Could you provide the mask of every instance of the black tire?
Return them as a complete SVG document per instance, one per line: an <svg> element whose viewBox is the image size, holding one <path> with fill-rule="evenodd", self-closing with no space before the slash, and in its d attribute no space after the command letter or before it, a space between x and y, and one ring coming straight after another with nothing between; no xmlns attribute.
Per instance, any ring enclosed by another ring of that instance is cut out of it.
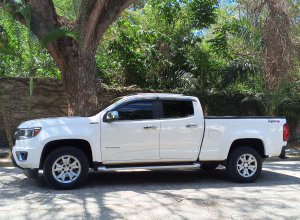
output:
<svg viewBox="0 0 300 220"><path fill-rule="evenodd" d="M50 186L56 189L60 189L67 190L76 188L80 185L85 181L88 174L89 168L89 163L87 158L85 154L80 150L76 148L72 147L63 147L55 150L49 154L45 161L43 169L43 174L46 181ZM66 164L64 168L64 163L59 163L65 160L67 165ZM53 169L59 169L59 171L52 172ZM71 163L75 166L71 167ZM55 161L57 165L54 166ZM66 182L59 182L64 180ZM59 177L61 173L62 177Z"/></svg>
<svg viewBox="0 0 300 220"><path fill-rule="evenodd" d="M200 168L204 170L209 170L207 171L212 170L216 169L219 165L219 163L204 163L200 165Z"/></svg>
<svg viewBox="0 0 300 220"><path fill-rule="evenodd" d="M226 166L226 170L230 177L237 182L242 183L249 183L254 181L260 176L262 168L262 159L258 152L254 149L249 147L243 146L244 147L239 147L231 151L228 157ZM250 156L248 155L252 155L252 161L254 157L255 160L254 162L249 161ZM246 156L246 161L244 162L243 163L243 158L245 158ZM250 164L249 165L247 161L252 162ZM242 170L238 171L238 169L239 168Z"/></svg>

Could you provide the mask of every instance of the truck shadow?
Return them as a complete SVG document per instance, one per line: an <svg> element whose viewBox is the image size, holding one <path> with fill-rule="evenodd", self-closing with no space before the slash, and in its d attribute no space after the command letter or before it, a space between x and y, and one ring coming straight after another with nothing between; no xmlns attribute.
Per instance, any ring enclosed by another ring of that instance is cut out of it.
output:
<svg viewBox="0 0 300 220"><path fill-rule="evenodd" d="M264 164L262 173L259 179L253 183L245 184L234 183L228 176L225 169L221 166L213 171L204 171L199 169L142 171L102 172L90 172L88 178L81 188L74 190L66 191L54 190L47 185L41 172L38 180L27 179L19 169L0 169L0 215L4 214L1 210L7 210L5 217L12 218L22 214L23 219L32 219L35 211L34 218L53 219L71 218L92 219L109 219L124 218L124 213L129 218L138 218L141 212L148 213L147 219L157 215L154 209L162 209L170 216L175 216L179 219L189 219L179 207L187 203L198 215L208 212L211 218L225 218L230 217L222 214L221 207L230 204L248 204L251 199L251 206L247 205L238 206L235 211L240 214L240 219L252 210L252 207L264 207L264 211L271 217L275 215L271 210L278 206L278 202L270 200L266 205L265 199L254 199L273 189L280 200L280 195L299 191L300 169L299 164ZM281 204L281 208L294 209L292 203L285 202ZM13 207L9 208L9 202L15 203ZM275 214L278 219L286 216ZM285 175L280 171L288 171Z"/></svg>

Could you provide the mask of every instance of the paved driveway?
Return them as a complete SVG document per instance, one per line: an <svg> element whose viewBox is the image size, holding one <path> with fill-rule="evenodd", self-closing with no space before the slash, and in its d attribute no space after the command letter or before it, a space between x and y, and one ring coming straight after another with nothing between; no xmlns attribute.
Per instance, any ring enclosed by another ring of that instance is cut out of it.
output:
<svg viewBox="0 0 300 220"><path fill-rule="evenodd" d="M64 219L136 219L140 220L149 219L272 219L300 219L300 162L265 162L263 168L262 176L253 184L238 184L231 181L227 176L224 168L220 167L214 171L207 172L200 170L184 170L120 172L91 172L86 182L80 189L69 191L59 191L51 189L44 180L41 173L38 180L27 179L18 168L0 168L0 219L6 220L11 219L49 219L53 220Z"/></svg>

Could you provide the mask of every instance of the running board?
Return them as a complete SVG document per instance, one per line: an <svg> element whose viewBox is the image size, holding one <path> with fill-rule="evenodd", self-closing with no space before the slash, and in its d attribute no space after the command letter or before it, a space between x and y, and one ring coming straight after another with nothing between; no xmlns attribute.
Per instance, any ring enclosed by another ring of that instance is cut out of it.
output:
<svg viewBox="0 0 300 220"><path fill-rule="evenodd" d="M102 166L98 167L98 171L106 171L123 170L127 170L144 169L152 169L150 170L157 169L170 169L187 168L198 168L200 167L200 163L194 163L190 165L174 165L156 166L145 166L127 167L110 167Z"/></svg>

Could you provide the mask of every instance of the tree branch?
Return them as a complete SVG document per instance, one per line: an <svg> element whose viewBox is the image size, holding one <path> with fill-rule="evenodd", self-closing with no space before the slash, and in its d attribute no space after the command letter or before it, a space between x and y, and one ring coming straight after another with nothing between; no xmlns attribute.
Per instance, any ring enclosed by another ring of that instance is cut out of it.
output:
<svg viewBox="0 0 300 220"><path fill-rule="evenodd" d="M80 25L81 29L80 31L82 40L84 41L83 48L85 50L91 50L89 49L95 50L101 38L108 27L117 19L120 14L134 2L137 0L82 0L82 10L79 17L76 22L76 23ZM93 45L96 43L97 45Z"/></svg>
<svg viewBox="0 0 300 220"><path fill-rule="evenodd" d="M54 27L60 26L58 21L58 16L55 9L54 5L53 0L31 0L30 3L33 8L33 14L35 18L39 21L41 21L41 26L39 31L41 31L42 32L38 34L45 34L46 31Z"/></svg>
<svg viewBox="0 0 300 220"><path fill-rule="evenodd" d="M107 0L107 4L106 5L105 10L102 11L101 15L102 19L110 16L109 22L101 23L98 24L97 29L99 30L97 36L97 42L98 44L100 40L105 31L119 16L122 12L137 0Z"/></svg>
<svg viewBox="0 0 300 220"><path fill-rule="evenodd" d="M54 27L62 26L67 23L71 23L67 18L57 15L53 1L53 0L32 0L28 3L32 6L33 9L32 14L32 19L36 19L39 26L36 30L35 32L39 32L38 33L34 33L35 35L40 36L44 34L48 30ZM14 15L16 11L16 7L13 7L13 5L22 6L22 4L18 3L13 0L6 0L5 2L6 6L5 9L9 14ZM16 16L16 20L18 21L25 26L27 26L24 17L19 12ZM4 10L4 0L0 0L0 8L1 6Z"/></svg>

